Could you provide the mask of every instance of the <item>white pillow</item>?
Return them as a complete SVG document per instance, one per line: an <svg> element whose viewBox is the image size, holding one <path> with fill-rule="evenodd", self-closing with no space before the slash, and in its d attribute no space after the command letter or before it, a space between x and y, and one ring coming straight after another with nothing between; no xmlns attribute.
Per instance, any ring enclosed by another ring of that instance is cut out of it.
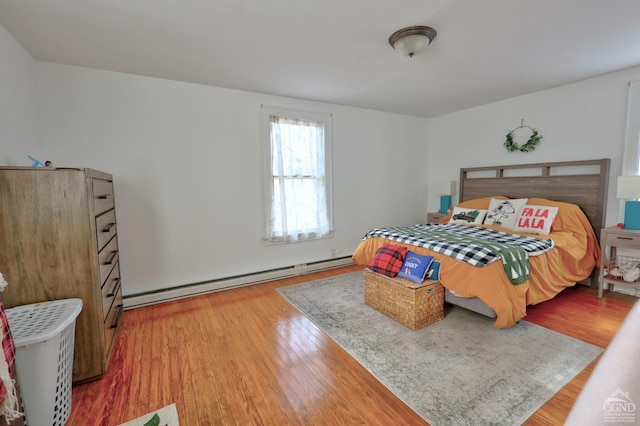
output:
<svg viewBox="0 0 640 426"><path fill-rule="evenodd" d="M489 208L485 219L484 224L496 225L510 230L514 230L517 218L521 209L526 203L528 199L527 198L515 199L510 199L504 200L492 198L490 202Z"/></svg>
<svg viewBox="0 0 640 426"><path fill-rule="evenodd" d="M518 232L524 232L532 234L536 234L545 235L550 233L551 227L558 211L558 207L533 205L525 205L520 211L514 230Z"/></svg>
<svg viewBox="0 0 640 426"><path fill-rule="evenodd" d="M459 224L482 224L488 211L484 209L480 209L460 208L462 207L454 207L452 215L448 223Z"/></svg>

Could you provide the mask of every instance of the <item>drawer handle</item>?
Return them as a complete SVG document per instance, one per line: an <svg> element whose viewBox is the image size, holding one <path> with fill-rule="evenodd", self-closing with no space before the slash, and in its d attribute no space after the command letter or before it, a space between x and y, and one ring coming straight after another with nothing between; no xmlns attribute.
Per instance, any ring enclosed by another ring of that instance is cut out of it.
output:
<svg viewBox="0 0 640 426"><path fill-rule="evenodd" d="M115 281L114 285L112 289L107 295L107 297L114 297L117 293L119 289L121 281L121 278L119 277L115 279Z"/></svg>
<svg viewBox="0 0 640 426"><path fill-rule="evenodd" d="M123 305L121 304L117 306L118 311L116 315L114 323L112 323L110 327L111 329L118 328L121 317L123 310Z"/></svg>
<svg viewBox="0 0 640 426"><path fill-rule="evenodd" d="M618 236L615 238L623 240L632 240L635 238L630 237L626 237Z"/></svg>
<svg viewBox="0 0 640 426"><path fill-rule="evenodd" d="M118 253L118 250L114 250L116 251L112 251L111 256L105 261L104 265L111 265L116 257Z"/></svg>
<svg viewBox="0 0 640 426"><path fill-rule="evenodd" d="M108 199L108 197L112 197L114 195L112 194L106 194L104 195L100 195L96 197L99 199L103 199L101 200Z"/></svg>
<svg viewBox="0 0 640 426"><path fill-rule="evenodd" d="M114 221L113 223L109 223L102 231L102 232L107 233L111 231L111 230L116 224Z"/></svg>

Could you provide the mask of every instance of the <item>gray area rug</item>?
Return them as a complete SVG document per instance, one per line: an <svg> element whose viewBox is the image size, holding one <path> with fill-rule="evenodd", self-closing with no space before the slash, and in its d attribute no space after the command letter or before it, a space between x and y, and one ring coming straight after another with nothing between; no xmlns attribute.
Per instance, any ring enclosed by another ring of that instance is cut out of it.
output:
<svg viewBox="0 0 640 426"><path fill-rule="evenodd" d="M599 348L522 320L510 329L497 329L493 327L493 320L456 306L447 307L444 319L417 331L411 330L364 304L363 272L357 272L277 289L285 298L348 352L392 392L432 425L520 425L603 351Z"/></svg>

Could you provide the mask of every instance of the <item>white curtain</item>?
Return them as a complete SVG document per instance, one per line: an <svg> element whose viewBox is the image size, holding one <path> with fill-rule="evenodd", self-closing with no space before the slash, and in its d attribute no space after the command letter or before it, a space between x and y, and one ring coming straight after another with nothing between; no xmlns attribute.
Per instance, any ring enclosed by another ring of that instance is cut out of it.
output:
<svg viewBox="0 0 640 426"><path fill-rule="evenodd" d="M327 182L325 174L325 140L324 123L317 121L301 120L270 116L271 166L273 177L271 211L268 233L270 241L294 241L327 236L331 231L327 203Z"/></svg>
<svg viewBox="0 0 640 426"><path fill-rule="evenodd" d="M640 81L631 81L629 85L626 136L622 168L622 175L631 176L640 174Z"/></svg>

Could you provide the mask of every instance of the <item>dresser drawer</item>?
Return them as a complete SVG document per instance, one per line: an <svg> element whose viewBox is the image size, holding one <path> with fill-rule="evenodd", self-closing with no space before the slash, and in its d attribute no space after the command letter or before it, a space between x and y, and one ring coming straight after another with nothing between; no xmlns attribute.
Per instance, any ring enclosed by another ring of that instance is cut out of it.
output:
<svg viewBox="0 0 640 426"><path fill-rule="evenodd" d="M606 245L611 245L620 248L640 248L640 233L626 230L617 230L607 229L606 236Z"/></svg>
<svg viewBox="0 0 640 426"><path fill-rule="evenodd" d="M92 191L94 199L94 214L97 216L109 210L114 208L114 196L113 185L111 181L94 179L92 181Z"/></svg>
<svg viewBox="0 0 640 426"><path fill-rule="evenodd" d="M111 240L100 252L98 256L99 260L100 287L102 287L105 281L109 275L114 266L117 262L119 257L118 247L117 236L114 236Z"/></svg>
<svg viewBox="0 0 640 426"><path fill-rule="evenodd" d="M109 353L122 316L123 310L122 291L120 287L114 299L114 302L107 315L104 325L104 332L106 353Z"/></svg>
<svg viewBox="0 0 640 426"><path fill-rule="evenodd" d="M103 320L107 321L106 320L110 310L114 303L116 296L120 290L121 284L121 279L119 267L117 262L104 284L103 284L101 293L102 293Z"/></svg>
<svg viewBox="0 0 640 426"><path fill-rule="evenodd" d="M96 218L96 229L98 245L98 252L116 235L115 210L110 210Z"/></svg>

